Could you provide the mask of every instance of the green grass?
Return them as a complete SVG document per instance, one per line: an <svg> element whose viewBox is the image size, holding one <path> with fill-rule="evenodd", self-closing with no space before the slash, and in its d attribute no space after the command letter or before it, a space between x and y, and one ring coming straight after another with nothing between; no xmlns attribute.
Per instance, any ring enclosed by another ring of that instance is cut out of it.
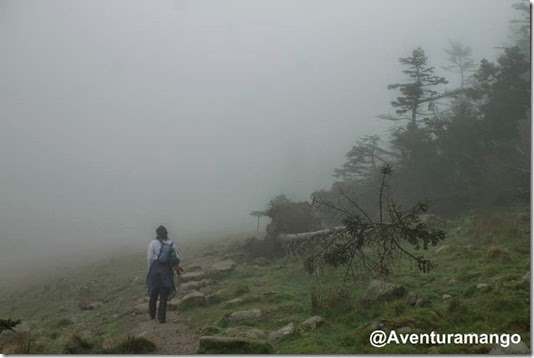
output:
<svg viewBox="0 0 534 358"><path fill-rule="evenodd" d="M183 310L180 314L196 334L205 324L217 327L221 336L230 325L224 318L237 310L262 309L263 315L259 321L240 325L246 328L259 328L267 334L293 321L296 325L317 313L325 319L325 324L312 331L297 333L273 344L276 354L355 354L488 353L490 346L426 346L402 345L373 348L368 341L371 330L366 327L373 321L384 321L391 330L406 327L426 333L433 331L445 333L519 333L526 344L530 346L530 288L528 283L515 284L530 268L530 212L528 207L517 206L477 212L449 220L446 225L447 239L443 243L447 248L436 254L436 246L420 252L435 263L436 269L427 274L421 273L409 262L400 262L389 280L404 285L408 289L431 300L425 307L415 308L402 299L374 305L365 304L360 300L368 282L352 282L341 290L343 271L325 270L319 278L305 273L302 263L279 259L265 266L241 263L231 275L217 280L215 284L201 289L208 294L224 289L219 300L206 306ZM57 278L3 296L0 303L0 318L20 319L31 326L34 342L30 348L30 353L61 353L65 348L68 334L75 333L99 342L124 336L126 327L131 320L129 307L136 298L144 295L145 266L142 252L102 261L73 271L62 280ZM81 311L78 306L81 299L99 300L105 303L93 310ZM202 249L193 251L186 264L196 264L203 260ZM226 308L223 301L241 297L245 301L234 308ZM235 253L239 249L234 239L226 250ZM475 288L478 283L488 283L489 287ZM442 299L443 294L450 294L452 299ZM0 349L6 346L0 336Z"/></svg>

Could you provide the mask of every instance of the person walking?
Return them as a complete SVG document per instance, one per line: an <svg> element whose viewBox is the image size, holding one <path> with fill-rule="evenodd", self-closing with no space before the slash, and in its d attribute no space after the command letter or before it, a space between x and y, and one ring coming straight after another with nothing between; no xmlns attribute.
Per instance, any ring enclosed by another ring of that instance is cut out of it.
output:
<svg viewBox="0 0 534 358"><path fill-rule="evenodd" d="M174 279L173 269L179 270L179 265L180 260L174 243L168 239L168 234L167 229L161 225L156 229L157 237L150 242L147 253L147 264L148 268L147 281L148 292L150 297L148 311L150 318L155 320L156 316L156 307L159 296L159 305L157 309L157 317L160 323L165 323L166 317L167 301L174 297L176 290Z"/></svg>

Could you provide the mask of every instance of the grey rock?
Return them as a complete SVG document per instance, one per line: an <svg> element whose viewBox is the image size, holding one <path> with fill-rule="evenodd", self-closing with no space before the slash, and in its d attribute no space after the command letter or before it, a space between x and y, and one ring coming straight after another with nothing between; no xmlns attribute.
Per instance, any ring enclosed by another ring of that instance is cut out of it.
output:
<svg viewBox="0 0 534 358"><path fill-rule="evenodd" d="M203 306L207 304L206 296L202 293L197 291L195 291L188 294L181 298L178 302L178 307L181 309L195 307L199 306Z"/></svg>
<svg viewBox="0 0 534 358"><path fill-rule="evenodd" d="M294 322L292 322L287 325L277 330L270 333L268 337L268 341L273 342L274 342L278 341L295 333L295 327L293 323Z"/></svg>
<svg viewBox="0 0 534 358"><path fill-rule="evenodd" d="M419 308L419 307L423 307L427 305L432 301L426 297L422 296L418 296L416 301L414 305L414 307Z"/></svg>
<svg viewBox="0 0 534 358"><path fill-rule="evenodd" d="M316 315L304 321L300 324L300 328L306 331L307 330L312 330L324 323L324 321L322 317Z"/></svg>
<svg viewBox="0 0 534 358"><path fill-rule="evenodd" d="M454 286L458 284L458 280L454 279L450 279L447 283L448 286Z"/></svg>
<svg viewBox="0 0 534 358"><path fill-rule="evenodd" d="M196 271L198 272L187 272L180 275L180 281L183 283L191 281L200 281L205 278L206 275L205 272L201 271Z"/></svg>
<svg viewBox="0 0 534 358"><path fill-rule="evenodd" d="M228 259L229 260L225 260L214 263L211 268L212 272L216 274L224 273L228 273L233 271L235 269L236 265L235 261Z"/></svg>
<svg viewBox="0 0 534 358"><path fill-rule="evenodd" d="M449 294L445 294L441 297L444 299L449 299L453 297Z"/></svg>
<svg viewBox="0 0 534 358"><path fill-rule="evenodd" d="M369 284L364 294L364 301L371 302L381 302L395 299L404 296L406 293L406 289L404 286L392 283L390 283L378 280L372 280Z"/></svg>
<svg viewBox="0 0 534 358"><path fill-rule="evenodd" d="M501 345L496 345L490 350L489 354L498 355L507 355L518 354L523 355L530 354L530 351L528 347L525 343L521 341L517 344L512 343L511 342L509 346L505 348L500 346Z"/></svg>
<svg viewBox="0 0 534 358"><path fill-rule="evenodd" d="M376 320L371 322L365 327L365 328L370 331L374 331L379 329L382 330L386 329L387 327L387 322L378 320Z"/></svg>
<svg viewBox="0 0 534 358"><path fill-rule="evenodd" d="M244 300L241 298L236 298L225 302L224 305L225 308L230 308L238 306L244 303Z"/></svg>
<svg viewBox="0 0 534 358"><path fill-rule="evenodd" d="M522 282L528 282L530 285L530 271L529 271L525 273L521 279Z"/></svg>
<svg viewBox="0 0 534 358"><path fill-rule="evenodd" d="M183 268L185 272L197 272L202 271L202 267L199 265L191 265Z"/></svg>
<svg viewBox="0 0 534 358"><path fill-rule="evenodd" d="M180 284L180 289L185 291L196 290L201 289L199 288L203 287L203 280L199 281L191 281Z"/></svg>
<svg viewBox="0 0 534 358"><path fill-rule="evenodd" d="M261 310L257 309L253 309L253 310L235 312L229 315L227 319L229 322L236 323L255 321L259 319L260 318L262 314Z"/></svg>
<svg viewBox="0 0 534 358"><path fill-rule="evenodd" d="M489 284L484 283L480 283L476 285L477 290L478 289L480 289L484 288L489 287Z"/></svg>
<svg viewBox="0 0 534 358"><path fill-rule="evenodd" d="M266 335L266 333L260 329L256 328L252 328L244 332L244 338L253 339L265 339Z"/></svg>

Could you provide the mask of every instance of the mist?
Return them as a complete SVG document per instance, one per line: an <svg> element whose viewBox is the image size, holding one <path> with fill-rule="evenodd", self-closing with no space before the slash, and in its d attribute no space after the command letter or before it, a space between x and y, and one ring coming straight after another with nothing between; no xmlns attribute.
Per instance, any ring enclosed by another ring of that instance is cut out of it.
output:
<svg viewBox="0 0 534 358"><path fill-rule="evenodd" d="M506 41L512 12L511 2L499 0L439 1L211 1L0 1L0 6L0 198L0 260L6 263L28 255L52 256L71 251L148 242L159 224L166 225L174 241L255 229L256 221L248 212L265 208L271 198L283 193L294 200L307 200L313 191L331 186L333 169L340 166L355 140L365 135L385 133L392 124L376 117L390 111L389 103L395 95L386 85L403 79L399 57L407 56L420 45L436 68L445 63L448 40L459 40L472 47L474 60L495 58L498 50ZM452 83L459 79L441 71Z"/></svg>

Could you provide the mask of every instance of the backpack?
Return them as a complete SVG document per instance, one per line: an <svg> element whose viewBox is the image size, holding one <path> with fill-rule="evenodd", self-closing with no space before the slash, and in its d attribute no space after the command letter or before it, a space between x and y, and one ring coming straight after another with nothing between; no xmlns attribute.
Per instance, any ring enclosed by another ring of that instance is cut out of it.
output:
<svg viewBox="0 0 534 358"><path fill-rule="evenodd" d="M178 264L179 264L180 261L176 255L176 253L174 249L173 248L174 243L166 244L168 243L161 242L161 247L160 252L156 261L160 262L158 263L169 264L170 266L174 266Z"/></svg>

